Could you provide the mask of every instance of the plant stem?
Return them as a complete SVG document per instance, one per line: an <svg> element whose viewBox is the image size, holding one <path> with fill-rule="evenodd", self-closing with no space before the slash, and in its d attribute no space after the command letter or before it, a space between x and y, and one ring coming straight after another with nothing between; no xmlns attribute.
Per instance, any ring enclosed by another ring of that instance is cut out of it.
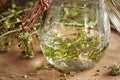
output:
<svg viewBox="0 0 120 80"><path fill-rule="evenodd" d="M3 18L3 19L0 20L0 22L4 21L8 18L10 18L14 17L14 14L12 14L8 16ZM24 12L29 11L29 9L26 9L16 12L17 16L18 15Z"/></svg>
<svg viewBox="0 0 120 80"><path fill-rule="evenodd" d="M20 29L16 29L11 31L9 31L1 35L0 38L1 38L9 34L16 32L21 31L21 27Z"/></svg>

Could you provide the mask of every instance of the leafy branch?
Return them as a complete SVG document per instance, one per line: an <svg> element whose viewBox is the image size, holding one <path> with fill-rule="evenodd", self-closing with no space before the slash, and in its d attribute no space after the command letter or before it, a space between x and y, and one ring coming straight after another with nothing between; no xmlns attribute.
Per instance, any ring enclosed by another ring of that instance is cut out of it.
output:
<svg viewBox="0 0 120 80"><path fill-rule="evenodd" d="M0 15L0 51L6 51L6 50L8 51L13 44L18 44L19 48L20 46L21 52L21 53L24 57L33 58L35 54L34 45L40 45L38 44L39 42L38 33L37 29L38 31L40 24L40 20L35 24L34 28L27 32L23 32L21 27L20 25L22 21L26 15L31 9L34 4L35 0L31 0L31 1L27 3L24 7L21 6L16 4L13 0L12 5L7 11L2 11ZM35 41L33 40L36 40L37 44L33 42Z"/></svg>

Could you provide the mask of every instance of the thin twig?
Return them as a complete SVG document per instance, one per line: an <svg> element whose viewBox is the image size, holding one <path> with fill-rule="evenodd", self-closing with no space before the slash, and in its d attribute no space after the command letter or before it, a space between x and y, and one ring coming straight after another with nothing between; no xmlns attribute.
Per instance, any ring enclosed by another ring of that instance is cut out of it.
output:
<svg viewBox="0 0 120 80"><path fill-rule="evenodd" d="M0 38L1 38L9 34L16 32L21 31L21 27L20 29L16 29L11 31L9 31L1 35Z"/></svg>
<svg viewBox="0 0 120 80"><path fill-rule="evenodd" d="M0 22L4 21L8 18L10 18L14 17L14 14L12 14L8 16L3 18L3 19L0 20ZM16 12L17 16L18 15L24 12L29 11L29 9L24 9L24 10Z"/></svg>

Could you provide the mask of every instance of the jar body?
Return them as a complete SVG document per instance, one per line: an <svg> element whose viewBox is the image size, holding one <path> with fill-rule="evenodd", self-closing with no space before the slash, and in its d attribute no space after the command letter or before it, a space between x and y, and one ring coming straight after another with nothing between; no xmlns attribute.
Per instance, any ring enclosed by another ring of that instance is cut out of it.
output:
<svg viewBox="0 0 120 80"><path fill-rule="evenodd" d="M113 24L119 33L120 31L120 0L107 0L108 12L110 19Z"/></svg>
<svg viewBox="0 0 120 80"><path fill-rule="evenodd" d="M85 2L78 0L70 0L72 1L64 0L53 0L53 2L48 13L47 18L46 16L44 27L40 30L41 42L41 48L44 55L49 62L56 67L60 69L67 70L83 70L88 69L93 67L96 62L98 62L103 55L105 49L108 45L109 41L110 27L108 18L106 13L105 6L104 4L103 6L104 1L97 1L93 0Z"/></svg>

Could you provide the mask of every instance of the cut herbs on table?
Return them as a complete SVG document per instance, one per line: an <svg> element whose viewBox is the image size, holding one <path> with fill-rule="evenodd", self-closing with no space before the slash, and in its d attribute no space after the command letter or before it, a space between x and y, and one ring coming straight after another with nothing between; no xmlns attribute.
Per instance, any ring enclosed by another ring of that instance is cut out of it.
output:
<svg viewBox="0 0 120 80"><path fill-rule="evenodd" d="M28 32L23 32L21 26L20 27L21 22L24 18L26 15L26 13L28 13L34 4L35 0L32 0L30 1L23 7L19 5L17 5L13 0L12 5L7 11L1 11L0 14L0 51L6 51L10 50L10 47L14 44L18 44L18 45L21 49L22 51L21 52L24 57L27 57L32 58L34 56L34 52L35 52L33 44L34 45L39 45L38 31L37 33L37 31L40 25L40 19L39 22L36 23L33 29L32 29Z"/></svg>
<svg viewBox="0 0 120 80"><path fill-rule="evenodd" d="M109 70L108 74L113 76L117 76L120 75L120 65L119 64L115 64L113 65L108 68Z"/></svg>

